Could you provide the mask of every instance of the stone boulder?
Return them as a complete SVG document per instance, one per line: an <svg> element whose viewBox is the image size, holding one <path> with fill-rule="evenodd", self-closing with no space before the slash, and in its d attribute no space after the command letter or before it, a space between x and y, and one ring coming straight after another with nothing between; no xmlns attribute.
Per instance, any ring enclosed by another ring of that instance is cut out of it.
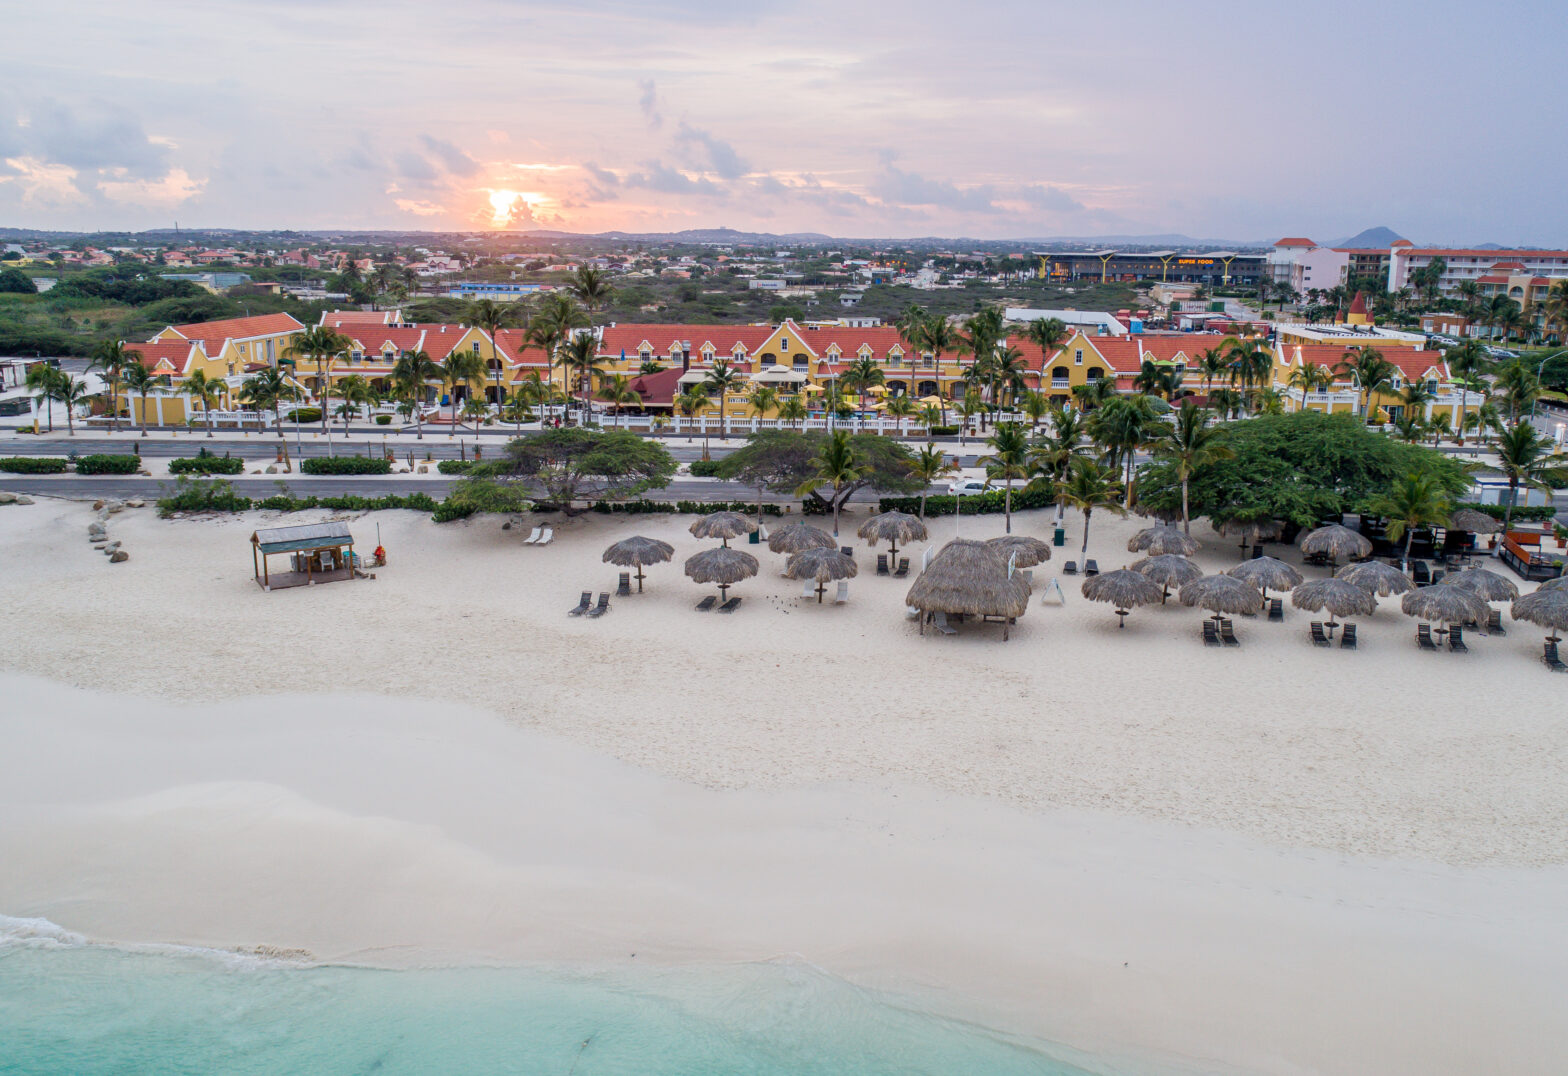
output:
<svg viewBox="0 0 1568 1076"><path fill-rule="evenodd" d="M109 557L111 563L119 563L129 560L129 555L124 549L117 549Z"/></svg>
<svg viewBox="0 0 1568 1076"><path fill-rule="evenodd" d="M0 491L0 504L13 504L18 502L18 495L14 493L4 491Z"/></svg>

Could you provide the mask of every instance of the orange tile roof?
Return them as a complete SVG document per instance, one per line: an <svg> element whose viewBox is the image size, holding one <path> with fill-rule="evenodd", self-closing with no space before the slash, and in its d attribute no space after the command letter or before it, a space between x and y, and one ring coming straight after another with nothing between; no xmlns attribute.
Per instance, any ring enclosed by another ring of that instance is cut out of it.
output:
<svg viewBox="0 0 1568 1076"><path fill-rule="evenodd" d="M173 368L172 376L184 378L188 376L192 359L198 353L198 344L189 340L174 340L128 345L126 350L139 356L142 365L152 372L156 372L160 362L166 362Z"/></svg>
<svg viewBox="0 0 1568 1076"><path fill-rule="evenodd" d="M1317 245L1314 241L1303 237L1287 237L1278 241L1273 245L1276 247L1304 247L1311 248Z"/></svg>
<svg viewBox="0 0 1568 1076"><path fill-rule="evenodd" d="M1435 351L1417 351L1406 348L1391 349L1381 352L1384 358L1399 370L1402 378L1407 381L1423 379L1435 366L1438 370L1438 380L1448 381L1449 375L1442 353ZM1284 359L1293 365L1298 356L1303 363L1333 368L1347 361L1347 352L1352 352L1360 348L1332 345L1301 345L1284 349ZM1347 375L1337 379L1348 383L1350 379Z"/></svg>
<svg viewBox="0 0 1568 1076"><path fill-rule="evenodd" d="M322 312L319 324L337 329L346 334L349 329L362 327L388 324L395 315L396 311L371 311L342 310Z"/></svg>
<svg viewBox="0 0 1568 1076"><path fill-rule="evenodd" d="M220 342L227 339L243 339L301 331L305 326L286 312L173 326L174 331L189 339L200 339Z"/></svg>
<svg viewBox="0 0 1568 1076"><path fill-rule="evenodd" d="M1407 256L1450 257L1459 256L1481 258L1523 258L1528 259L1551 258L1563 259L1568 257L1568 250L1490 250L1447 248L1412 248L1403 251Z"/></svg>

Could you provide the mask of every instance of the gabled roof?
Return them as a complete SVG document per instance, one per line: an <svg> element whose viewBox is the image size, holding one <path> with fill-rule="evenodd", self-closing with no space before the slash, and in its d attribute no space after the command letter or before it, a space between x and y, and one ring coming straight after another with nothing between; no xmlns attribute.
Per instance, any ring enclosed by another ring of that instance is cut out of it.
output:
<svg viewBox="0 0 1568 1076"><path fill-rule="evenodd" d="M1278 241L1273 245L1276 247L1297 247L1312 248L1318 246L1315 242L1307 238L1301 237L1287 237Z"/></svg>
<svg viewBox="0 0 1568 1076"><path fill-rule="evenodd" d="M494 342L501 357L512 366L523 366L545 368L550 366L548 354L544 349L528 342L524 331L517 329L497 329Z"/></svg>
<svg viewBox="0 0 1568 1076"><path fill-rule="evenodd" d="M1390 349L1382 352L1383 357L1399 371L1404 381L1419 381L1434 375L1439 381L1447 381L1450 375L1441 353L1434 351L1415 351L1411 349ZM1283 350L1282 358L1290 365L1298 361L1305 365L1314 364L1332 369L1347 361L1347 352L1352 352L1360 348L1316 344L1292 346ZM1352 379L1347 374L1336 377L1338 381L1348 383Z"/></svg>
<svg viewBox="0 0 1568 1076"><path fill-rule="evenodd" d="M174 331L187 338L221 342L225 340L245 340L257 337L302 331L306 327L291 315L285 312L247 317L171 326Z"/></svg>
<svg viewBox="0 0 1568 1076"><path fill-rule="evenodd" d="M637 354L645 342L655 355L666 355L689 340L693 356L700 354L706 344L717 354L727 356L733 353L737 344L743 346L748 354L760 348L778 330L770 325L704 325L665 323L621 324L603 328L598 353L602 356L617 357L623 352L628 356Z"/></svg>
<svg viewBox="0 0 1568 1076"><path fill-rule="evenodd" d="M126 351L138 354L142 365L154 373L166 373L174 377L183 378L189 376L193 359L206 356L197 342L188 340L170 340L126 345Z"/></svg>
<svg viewBox="0 0 1568 1076"><path fill-rule="evenodd" d="M352 329L360 327L391 324L396 318L396 311L376 311L338 310L340 311L323 311L319 324L325 327L331 327L346 334Z"/></svg>

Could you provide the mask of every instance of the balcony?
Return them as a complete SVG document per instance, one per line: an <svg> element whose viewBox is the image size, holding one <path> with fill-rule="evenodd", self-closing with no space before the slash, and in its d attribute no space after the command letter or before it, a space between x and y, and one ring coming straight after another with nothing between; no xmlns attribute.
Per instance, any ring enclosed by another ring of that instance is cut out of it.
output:
<svg viewBox="0 0 1568 1076"><path fill-rule="evenodd" d="M1061 379L1053 378L1050 382L1051 389L1066 389L1070 387L1070 383L1068 379L1062 378Z"/></svg>

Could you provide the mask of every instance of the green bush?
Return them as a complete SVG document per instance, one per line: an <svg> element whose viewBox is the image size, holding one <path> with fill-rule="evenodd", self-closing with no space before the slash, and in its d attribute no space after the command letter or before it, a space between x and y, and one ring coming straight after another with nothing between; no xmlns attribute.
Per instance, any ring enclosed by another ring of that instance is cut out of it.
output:
<svg viewBox="0 0 1568 1076"><path fill-rule="evenodd" d="M373 458L356 456L308 458L302 461L300 467L301 473L313 475L385 475L391 473L391 461L384 458Z"/></svg>
<svg viewBox="0 0 1568 1076"><path fill-rule="evenodd" d="M640 514L706 514L719 511L731 511L754 516L757 510L756 502L738 501L717 501L713 502L682 500L673 502L638 499L626 501L596 501L591 506L591 510L602 514L615 513ZM775 503L763 503L762 508L763 515L778 516L783 515L783 506Z"/></svg>
<svg viewBox="0 0 1568 1076"><path fill-rule="evenodd" d="M11 458L0 458L0 472L19 474L53 474L64 473L68 468L68 461L62 458L9 457Z"/></svg>
<svg viewBox="0 0 1568 1076"><path fill-rule="evenodd" d="M469 474L475 466L475 461L463 460L443 460L438 463L437 468L440 474L457 475Z"/></svg>
<svg viewBox="0 0 1568 1076"><path fill-rule="evenodd" d="M928 429L929 436L949 436L956 435L959 429L957 426L933 426Z"/></svg>
<svg viewBox="0 0 1568 1076"><path fill-rule="evenodd" d="M321 409L314 407L305 407L291 410L283 415L285 421L304 423L319 423L322 417Z"/></svg>
<svg viewBox="0 0 1568 1076"><path fill-rule="evenodd" d="M134 455L94 454L81 457L76 461L77 474L95 475L112 474L136 474L142 467L140 456Z"/></svg>
<svg viewBox="0 0 1568 1076"><path fill-rule="evenodd" d="M963 496L935 495L927 497L924 511L928 517L955 514L957 504L961 501L963 516L1005 512L1005 490L999 489L991 492ZM1012 509L1016 511L1045 508L1056 504L1049 490L1028 490L1015 486L1012 496ZM914 514L920 510L920 498L916 497L884 497L879 500L879 511L897 510Z"/></svg>
<svg viewBox="0 0 1568 1076"><path fill-rule="evenodd" d="M385 414L380 414L375 416L374 420L377 425L387 426L391 424L393 416Z"/></svg>
<svg viewBox="0 0 1568 1076"><path fill-rule="evenodd" d="M674 503L640 499L631 501L609 502L601 500L593 503L590 510L603 514L614 513L643 514L674 513L678 510Z"/></svg>
<svg viewBox="0 0 1568 1076"><path fill-rule="evenodd" d="M1520 506L1514 507L1512 518L1516 521L1534 522L1553 519L1558 512L1554 506ZM1502 521L1507 511L1506 505L1470 503L1455 503L1454 509L1467 508L1480 512Z"/></svg>
<svg viewBox="0 0 1568 1076"><path fill-rule="evenodd" d="M313 496L297 498L287 494L278 494L259 500L254 500L235 493L228 482L221 480L205 482L184 477L180 479L174 495L158 500L160 515L167 517L179 512L222 511L236 512L257 509L295 512L318 508L342 511L371 511L404 509L430 512L439 516L442 504L425 493L371 497L352 495L328 497Z"/></svg>
<svg viewBox="0 0 1568 1076"><path fill-rule="evenodd" d="M692 462L689 466L689 473L695 477L711 477L715 475L720 465L720 460L700 460Z"/></svg>
<svg viewBox="0 0 1568 1076"><path fill-rule="evenodd" d="M169 463L169 473L174 474L191 474L210 475L214 474L235 475L243 473L245 466L243 459L225 456L219 457L207 455L194 458L174 458Z"/></svg>
<svg viewBox="0 0 1568 1076"><path fill-rule="evenodd" d="M234 492L233 487L225 481L200 482L181 477L172 496L158 500L159 515L166 518L180 512L226 511L235 512L247 510L253 505L249 498Z"/></svg>

